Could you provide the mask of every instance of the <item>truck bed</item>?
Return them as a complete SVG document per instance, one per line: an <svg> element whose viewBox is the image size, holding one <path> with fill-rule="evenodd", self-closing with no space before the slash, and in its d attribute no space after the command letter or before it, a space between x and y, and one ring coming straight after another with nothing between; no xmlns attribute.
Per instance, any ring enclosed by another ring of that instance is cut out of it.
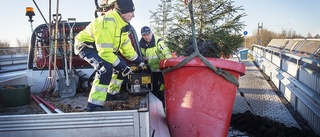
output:
<svg viewBox="0 0 320 137"><path fill-rule="evenodd" d="M166 124L162 103L151 93L144 96L136 96L130 97L128 101L124 102L107 102L106 105L112 107L113 111L89 112L83 112L87 102L87 98L77 94L74 98L69 98L61 99L57 98L53 101L48 98L45 99L66 113L58 114L59 113L45 114L32 100L29 106L13 107L9 109L4 107L1 108L0 119L0 136L13 137L17 137L21 136L28 137L40 137L47 136L45 137L70 136L86 137L88 136L107 137L111 136L128 137L138 137L161 136L170 136L168 128Z"/></svg>

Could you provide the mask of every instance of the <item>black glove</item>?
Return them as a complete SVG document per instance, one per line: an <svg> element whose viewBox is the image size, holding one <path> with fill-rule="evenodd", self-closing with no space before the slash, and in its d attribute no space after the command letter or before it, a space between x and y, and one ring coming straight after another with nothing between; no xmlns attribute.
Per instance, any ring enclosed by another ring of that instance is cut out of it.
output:
<svg viewBox="0 0 320 137"><path fill-rule="evenodd" d="M132 70L128 65L122 72L122 76L125 77L129 75L131 72L132 74Z"/></svg>

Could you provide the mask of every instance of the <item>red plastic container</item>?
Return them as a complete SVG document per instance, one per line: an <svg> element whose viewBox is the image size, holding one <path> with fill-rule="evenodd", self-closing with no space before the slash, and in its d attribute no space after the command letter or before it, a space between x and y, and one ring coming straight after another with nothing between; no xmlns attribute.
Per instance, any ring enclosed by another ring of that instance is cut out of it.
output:
<svg viewBox="0 0 320 137"><path fill-rule="evenodd" d="M198 58L194 58L184 66L167 73L164 75L165 85L165 100L167 123L172 137L226 137L228 132L237 89L236 86L217 74L209 68ZM233 61L216 58L205 58L217 68L220 68L229 72L238 79L240 75L244 75L245 71L245 66L241 63ZM181 62L186 57L179 57L177 58L173 58L162 60L160 64L162 70L163 69L174 66Z"/></svg>

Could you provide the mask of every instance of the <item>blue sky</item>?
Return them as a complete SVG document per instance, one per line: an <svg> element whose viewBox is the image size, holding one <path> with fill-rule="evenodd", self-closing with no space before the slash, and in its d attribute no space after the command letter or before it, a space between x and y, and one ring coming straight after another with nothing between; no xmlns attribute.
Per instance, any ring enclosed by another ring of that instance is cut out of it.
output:
<svg viewBox="0 0 320 137"><path fill-rule="evenodd" d="M309 32L313 35L320 34L320 20L319 16L320 10L319 6L320 4L320 0L235 0L235 6L243 6L244 12L248 15L242 19L245 22L246 26L243 31L248 31L249 35L256 31L259 23L263 23L263 28L280 33L282 29L295 31L299 34L306 36ZM1 3L0 10L1 19L0 26L0 40L10 42L12 46L15 46L17 39L25 41L31 37L31 26L27 16L25 16L25 8L30 6L34 8L36 16L33 19L33 28L35 28L39 25L44 23L42 18L32 0L7 0ZM59 10L62 15L62 19L72 18L76 18L77 22L90 21L94 18L94 12L95 6L93 0L59 0ZM141 27L150 24L150 15L149 10L155 11L161 0L134 0L136 9L135 16L131 22L131 23L139 33ZM42 11L46 19L48 19L49 0L35 0ZM52 13L56 13L56 0L52 0Z"/></svg>

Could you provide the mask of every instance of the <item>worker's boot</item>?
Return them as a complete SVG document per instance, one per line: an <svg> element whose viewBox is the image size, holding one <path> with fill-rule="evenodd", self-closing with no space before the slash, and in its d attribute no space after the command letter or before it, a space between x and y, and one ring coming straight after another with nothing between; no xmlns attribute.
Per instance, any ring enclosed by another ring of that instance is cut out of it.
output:
<svg viewBox="0 0 320 137"><path fill-rule="evenodd" d="M108 93L107 96L106 102L107 101L123 101L128 99L128 95L124 94L119 94L121 93L115 94L113 95Z"/></svg>
<svg viewBox="0 0 320 137"><path fill-rule="evenodd" d="M87 104L86 112L101 111L110 111L111 109L112 108L108 108L103 106L97 105L90 103Z"/></svg>

